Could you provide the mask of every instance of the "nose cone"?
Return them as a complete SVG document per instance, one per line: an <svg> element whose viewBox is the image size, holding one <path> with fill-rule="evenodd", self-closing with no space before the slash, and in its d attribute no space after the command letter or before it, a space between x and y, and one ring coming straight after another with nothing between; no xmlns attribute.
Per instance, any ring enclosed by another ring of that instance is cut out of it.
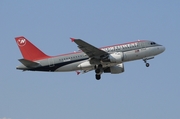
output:
<svg viewBox="0 0 180 119"><path fill-rule="evenodd" d="M165 47L163 46L159 46L158 48L157 46L158 51L158 55L159 54L165 51Z"/></svg>
<svg viewBox="0 0 180 119"><path fill-rule="evenodd" d="M160 47L161 53L165 51L165 47L163 46Z"/></svg>

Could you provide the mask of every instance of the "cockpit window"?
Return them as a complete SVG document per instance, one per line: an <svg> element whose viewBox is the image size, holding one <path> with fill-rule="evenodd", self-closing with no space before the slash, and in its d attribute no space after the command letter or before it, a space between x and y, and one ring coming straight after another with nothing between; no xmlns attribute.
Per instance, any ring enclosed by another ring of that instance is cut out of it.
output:
<svg viewBox="0 0 180 119"><path fill-rule="evenodd" d="M155 45L156 43L155 42L151 42L151 45Z"/></svg>

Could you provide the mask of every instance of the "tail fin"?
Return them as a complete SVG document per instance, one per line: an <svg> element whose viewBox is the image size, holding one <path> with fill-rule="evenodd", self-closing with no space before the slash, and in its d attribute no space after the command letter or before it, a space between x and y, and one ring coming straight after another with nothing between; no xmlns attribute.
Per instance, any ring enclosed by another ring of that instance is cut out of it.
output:
<svg viewBox="0 0 180 119"><path fill-rule="evenodd" d="M51 57L49 56L44 53L39 49L35 46L29 41L24 37L22 36L18 37L15 38L15 39L18 46L25 60L26 59L32 61L34 61L47 58Z"/></svg>

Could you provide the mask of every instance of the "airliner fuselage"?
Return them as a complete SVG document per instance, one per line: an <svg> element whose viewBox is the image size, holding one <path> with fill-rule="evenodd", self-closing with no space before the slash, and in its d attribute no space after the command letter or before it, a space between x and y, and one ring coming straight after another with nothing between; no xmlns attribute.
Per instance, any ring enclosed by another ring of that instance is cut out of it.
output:
<svg viewBox="0 0 180 119"><path fill-rule="evenodd" d="M31 46L32 45L28 40L23 37L17 37L16 41L24 57L24 59L22 59L18 60L23 64L19 66L16 68L21 70L38 71L58 72L62 72L75 71L78 72L80 70L84 73L89 72L87 71L95 70L96 75L96 79L98 79L99 80L102 73L109 73L116 74L124 72L124 62L132 61L141 59L145 62L147 67L149 67L149 63L147 63L147 60L151 59L155 56L161 53L165 50L165 47L156 43L152 41L144 40L138 40L138 41L121 44L115 45L99 48L97 48L79 39L74 39L72 38L71 40L76 43L81 50L79 51L61 55L55 56L49 56L41 54L42 51L37 51L40 49L36 49ZM27 51L29 46L25 46L29 45L30 48L34 50L34 52L38 52L38 54L31 57L27 57L30 55L30 51ZM21 43L25 44L24 43L25 42L27 43L23 46ZM42 55L38 59L39 54ZM23 47L27 47L26 49L23 49ZM26 40L23 42L22 41L22 40Z"/></svg>

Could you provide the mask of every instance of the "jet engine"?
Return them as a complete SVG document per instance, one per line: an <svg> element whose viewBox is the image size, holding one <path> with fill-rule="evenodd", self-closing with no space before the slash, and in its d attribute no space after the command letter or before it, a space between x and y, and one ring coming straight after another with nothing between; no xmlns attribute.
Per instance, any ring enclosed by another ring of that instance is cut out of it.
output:
<svg viewBox="0 0 180 119"><path fill-rule="evenodd" d="M116 53L108 54L110 55L106 58L108 59L104 59L101 61L105 62L118 63L122 63L123 62L124 54L121 52L114 52Z"/></svg>
<svg viewBox="0 0 180 119"><path fill-rule="evenodd" d="M124 71L124 64L122 63L120 64L118 64L114 66L109 67L105 69L104 68L104 73L108 73L115 74L123 73Z"/></svg>

